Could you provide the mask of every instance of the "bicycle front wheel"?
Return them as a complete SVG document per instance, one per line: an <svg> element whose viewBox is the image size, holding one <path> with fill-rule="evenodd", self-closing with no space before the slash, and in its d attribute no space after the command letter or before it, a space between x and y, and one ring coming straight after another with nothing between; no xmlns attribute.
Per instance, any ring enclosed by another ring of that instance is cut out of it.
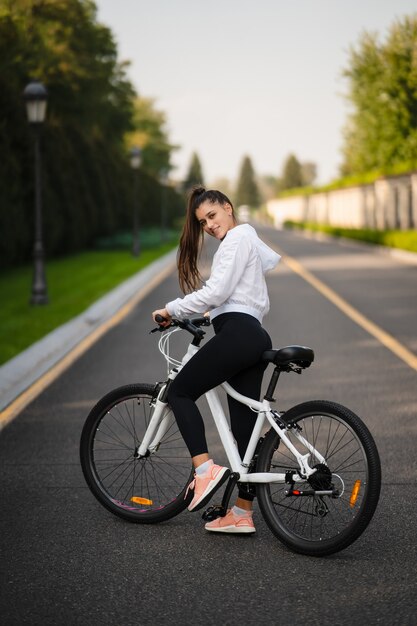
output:
<svg viewBox="0 0 417 626"><path fill-rule="evenodd" d="M371 434L360 418L347 408L335 403L326 401L311 401L294 407L284 414L285 422L291 426L287 433L292 443L302 455L310 452L309 465L317 471L307 480L291 485L292 472L299 473L299 468L295 458L272 428L268 433L261 447L256 471L283 473L287 472L288 483L281 484L274 483L257 485L257 494L261 511L270 529L284 544L295 552L315 556L325 556L344 549L361 535L369 523L375 511L380 494L381 474L379 455ZM295 436L298 432L325 460L319 458ZM321 491L331 491L333 495L317 495Z"/></svg>
<svg viewBox="0 0 417 626"><path fill-rule="evenodd" d="M138 449L153 412L155 386L143 384L133 384L115 389L102 398L91 411L83 428L80 445L80 460L85 479L90 489L101 504L113 513L131 522L152 523L164 521L176 515L185 509L193 494L185 496L187 487L192 479L192 465L190 455L180 434L173 413L169 412L169 426L156 450L143 458L139 458Z"/></svg>

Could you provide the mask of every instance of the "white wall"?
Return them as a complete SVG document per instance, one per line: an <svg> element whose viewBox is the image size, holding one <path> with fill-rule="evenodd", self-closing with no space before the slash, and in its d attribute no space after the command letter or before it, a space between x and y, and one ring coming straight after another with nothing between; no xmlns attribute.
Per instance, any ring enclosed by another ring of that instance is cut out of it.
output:
<svg viewBox="0 0 417 626"><path fill-rule="evenodd" d="M275 226L280 228L285 220L308 221L352 228L401 229L417 228L417 172L405 175L378 179L374 183L366 185L316 193L306 196L294 196L270 200L267 204L267 211L274 221Z"/></svg>

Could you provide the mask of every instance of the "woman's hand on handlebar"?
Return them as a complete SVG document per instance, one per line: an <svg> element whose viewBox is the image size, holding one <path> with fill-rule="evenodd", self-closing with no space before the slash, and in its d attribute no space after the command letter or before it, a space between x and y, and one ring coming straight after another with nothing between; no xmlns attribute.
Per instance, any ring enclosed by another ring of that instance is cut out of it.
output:
<svg viewBox="0 0 417 626"><path fill-rule="evenodd" d="M163 328L168 327L171 323L172 318L165 307L164 309L155 310L152 314L153 320L160 326L165 327ZM157 315L159 319L155 319L157 318Z"/></svg>

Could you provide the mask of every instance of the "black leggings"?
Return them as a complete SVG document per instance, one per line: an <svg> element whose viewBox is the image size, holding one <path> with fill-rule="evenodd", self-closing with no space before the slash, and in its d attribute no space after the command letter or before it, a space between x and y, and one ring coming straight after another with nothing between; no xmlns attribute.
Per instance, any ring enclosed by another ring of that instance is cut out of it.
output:
<svg viewBox="0 0 417 626"><path fill-rule="evenodd" d="M255 399L259 399L263 375L266 365L260 361L261 354L272 347L271 340L268 334L253 316L243 313L224 313L213 320L215 336L202 347L183 368L171 385L168 392L168 401L172 408L181 433L192 457L208 452L203 419L195 403L197 399L209 390L226 381L240 393ZM239 454L243 457L247 447L257 416L251 409L228 396L228 401L232 431L237 443ZM251 500L253 496L249 494L247 490L242 488L239 492L240 497Z"/></svg>

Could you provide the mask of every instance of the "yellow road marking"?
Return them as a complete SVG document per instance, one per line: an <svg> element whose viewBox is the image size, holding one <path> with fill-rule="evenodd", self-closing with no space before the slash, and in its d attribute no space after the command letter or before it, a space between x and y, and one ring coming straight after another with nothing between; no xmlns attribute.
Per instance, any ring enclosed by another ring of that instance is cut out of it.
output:
<svg viewBox="0 0 417 626"><path fill-rule="evenodd" d="M303 265L293 258L287 255L276 246L269 244L272 247L282 256L284 263L300 276L342 311L342 312L375 338L410 367L417 371L417 357L409 350L392 336L367 318L334 291L306 269Z"/></svg>
<svg viewBox="0 0 417 626"><path fill-rule="evenodd" d="M54 366L43 375L0 413L0 430L13 419L33 400L56 379L73 363L93 345L97 340L129 314L138 303L172 272L174 267L173 263L152 280L144 287L111 318L102 324L83 340ZM274 248L282 257L284 263L311 285L356 323L381 343L410 367L417 372L417 357L391 335L372 322L340 296L311 273L300 263L286 254L276 246L269 243L270 247Z"/></svg>
<svg viewBox="0 0 417 626"><path fill-rule="evenodd" d="M113 327L115 326L129 314L140 301L144 298L173 271L176 262L172 262L168 267L163 270L146 285L141 289L113 316L98 327L78 344L58 362L46 372L27 389L23 392L9 405L4 410L0 412L0 430L8 423L12 420L34 399L55 380L83 354L101 337Z"/></svg>

